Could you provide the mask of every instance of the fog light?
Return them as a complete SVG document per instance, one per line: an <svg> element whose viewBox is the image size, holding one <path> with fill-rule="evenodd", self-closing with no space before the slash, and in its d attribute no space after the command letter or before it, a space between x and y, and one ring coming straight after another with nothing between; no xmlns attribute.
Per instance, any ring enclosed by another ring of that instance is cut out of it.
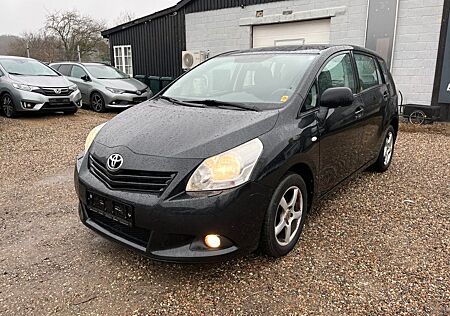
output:
<svg viewBox="0 0 450 316"><path fill-rule="evenodd" d="M221 245L221 241L219 236L217 235L206 235L204 239L205 245L209 247L209 248L213 248L215 249L220 247Z"/></svg>

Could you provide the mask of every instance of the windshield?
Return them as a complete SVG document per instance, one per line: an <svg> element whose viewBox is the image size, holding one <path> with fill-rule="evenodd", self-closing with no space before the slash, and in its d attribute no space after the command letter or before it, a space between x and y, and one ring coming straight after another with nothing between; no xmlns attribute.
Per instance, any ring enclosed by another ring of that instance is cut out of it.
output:
<svg viewBox="0 0 450 316"><path fill-rule="evenodd" d="M273 53L260 53L258 54L245 54L213 58L189 72L173 84L163 95L169 98L192 102L206 100L240 104L245 103L254 104L259 109L276 108L290 99L312 62L318 56L313 54Z"/></svg>
<svg viewBox="0 0 450 316"><path fill-rule="evenodd" d="M101 65L85 65L86 68L93 77L99 79L125 79L130 77L124 73L116 68L112 67L113 66Z"/></svg>
<svg viewBox="0 0 450 316"><path fill-rule="evenodd" d="M0 63L7 72L12 75L33 76L58 76L58 74L51 68L35 60L29 59L21 59L5 58L0 59Z"/></svg>

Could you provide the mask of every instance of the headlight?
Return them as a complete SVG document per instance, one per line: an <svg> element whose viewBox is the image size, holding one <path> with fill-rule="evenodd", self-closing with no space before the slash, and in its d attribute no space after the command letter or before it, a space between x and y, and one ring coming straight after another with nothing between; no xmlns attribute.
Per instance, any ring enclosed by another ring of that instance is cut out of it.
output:
<svg viewBox="0 0 450 316"><path fill-rule="evenodd" d="M104 126L107 123L104 123L100 125L91 130L86 139L85 146L85 152L89 152L88 151L95 138L99 132Z"/></svg>
<svg viewBox="0 0 450 316"><path fill-rule="evenodd" d="M20 90L27 91L31 91L39 89L39 88L34 86L30 86L25 84L16 83L12 83L13 87Z"/></svg>
<svg viewBox="0 0 450 316"><path fill-rule="evenodd" d="M78 86L75 84L70 86L69 85L69 89L73 91L74 91L74 92L79 90Z"/></svg>
<svg viewBox="0 0 450 316"><path fill-rule="evenodd" d="M115 94L121 94L125 92L125 90L118 89L107 87L106 88L107 90Z"/></svg>
<svg viewBox="0 0 450 316"><path fill-rule="evenodd" d="M191 192L228 189L238 186L248 181L257 162L263 150L263 143L257 138L244 144L216 156L206 159L195 171L187 184L186 191Z"/></svg>

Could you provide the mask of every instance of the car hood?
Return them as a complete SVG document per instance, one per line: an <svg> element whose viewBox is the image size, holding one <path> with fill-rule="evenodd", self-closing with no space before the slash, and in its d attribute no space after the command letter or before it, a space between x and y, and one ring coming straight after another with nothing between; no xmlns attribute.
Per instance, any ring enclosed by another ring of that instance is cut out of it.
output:
<svg viewBox="0 0 450 316"><path fill-rule="evenodd" d="M52 77L48 76L20 76L10 75L10 77L13 81L31 86L42 87L46 88L47 87L54 88L56 87L61 88L68 87L72 85L65 77L61 76L56 76Z"/></svg>
<svg viewBox="0 0 450 316"><path fill-rule="evenodd" d="M132 108L120 114L105 125L94 141L110 148L124 146L138 154L171 158L207 158L223 152L255 138L271 130L277 121L278 114L277 110L258 112L233 110L214 108L195 108L175 105L162 101L148 101Z"/></svg>
<svg viewBox="0 0 450 316"><path fill-rule="evenodd" d="M112 88L130 91L142 90L147 88L147 86L143 83L133 78L130 78L126 79L95 79L99 82L106 87L110 87Z"/></svg>

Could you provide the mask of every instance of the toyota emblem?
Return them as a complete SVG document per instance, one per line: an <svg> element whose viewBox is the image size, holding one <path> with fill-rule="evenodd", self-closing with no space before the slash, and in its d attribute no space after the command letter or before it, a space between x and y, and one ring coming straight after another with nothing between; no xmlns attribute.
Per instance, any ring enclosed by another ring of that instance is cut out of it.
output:
<svg viewBox="0 0 450 316"><path fill-rule="evenodd" d="M119 170L121 167L123 163L123 157L119 154L113 154L108 158L107 162L107 166L108 170L113 171L113 172Z"/></svg>

